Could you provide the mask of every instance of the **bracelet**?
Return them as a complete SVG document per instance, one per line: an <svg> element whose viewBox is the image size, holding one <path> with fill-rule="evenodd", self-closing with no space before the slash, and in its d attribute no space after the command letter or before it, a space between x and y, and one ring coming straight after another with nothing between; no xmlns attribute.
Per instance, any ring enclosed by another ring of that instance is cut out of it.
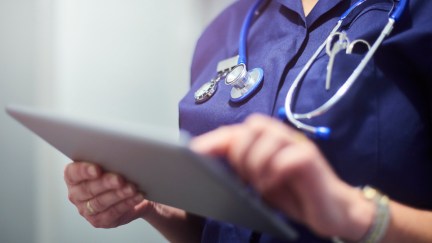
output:
<svg viewBox="0 0 432 243"><path fill-rule="evenodd" d="M381 193L377 190L369 186L365 186L362 190L362 192L365 198L371 201L373 201L376 207L376 211L371 225L366 233L358 243L377 243L381 241L385 234L389 225L390 219L389 198ZM345 242L337 238L333 238L333 243L342 243Z"/></svg>

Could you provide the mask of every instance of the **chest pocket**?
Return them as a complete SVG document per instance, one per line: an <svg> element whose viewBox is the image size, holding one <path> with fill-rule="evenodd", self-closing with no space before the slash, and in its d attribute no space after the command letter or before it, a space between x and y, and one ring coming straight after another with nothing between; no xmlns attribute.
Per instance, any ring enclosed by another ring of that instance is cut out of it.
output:
<svg viewBox="0 0 432 243"><path fill-rule="evenodd" d="M330 99L347 81L363 59L369 48L377 39L388 20L388 14L393 5L393 1L384 1L380 2L372 1L365 1L370 5L365 5L360 9L355 9L344 21L339 31L331 37L323 51L318 56L304 77L296 95L293 109L297 113L307 113L319 107ZM374 92L370 92L376 82L375 65L374 58L372 57L356 79L354 83L341 100L333 107L338 109L342 112L349 112L355 104L357 99L365 99L359 95L365 92L370 96Z"/></svg>

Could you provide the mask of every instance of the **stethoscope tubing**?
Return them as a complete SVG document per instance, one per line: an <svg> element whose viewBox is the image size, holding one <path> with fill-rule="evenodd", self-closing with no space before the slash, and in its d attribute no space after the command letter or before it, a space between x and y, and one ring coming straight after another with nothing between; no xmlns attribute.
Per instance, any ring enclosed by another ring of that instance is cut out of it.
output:
<svg viewBox="0 0 432 243"><path fill-rule="evenodd" d="M239 41L238 57L238 61L236 66L231 68L231 71L226 75L225 83L233 86L231 90L231 95L230 101L236 103L244 101L251 97L258 89L258 87L262 84L263 80L263 70L260 68L255 68L249 71L247 67L247 43L248 33L251 27L254 17L260 13L256 12L265 0L257 0L248 11L241 27ZM253 73L259 75L250 75ZM243 70L239 73L238 72L239 70Z"/></svg>
<svg viewBox="0 0 432 243"><path fill-rule="evenodd" d="M284 110L285 115L289 122L290 122L297 128L315 135L319 138L326 139L330 136L331 130L327 127L317 127L305 124L298 119L310 119L325 113L337 103L343 97L358 78L366 66L367 64L383 41L385 37L389 35L393 28L395 21L399 19L407 4L407 0L401 0L393 11L390 13L388 22L381 32L380 35L374 43L356 68L347 80L329 100L319 107L307 113L293 113L292 108L292 104L293 96L299 84L308 70L326 45L327 40L321 44L297 76L287 93L285 101ZM343 21L353 9L367 0L359 0L344 13L339 19L336 25L328 35L331 36L339 29Z"/></svg>
<svg viewBox="0 0 432 243"><path fill-rule="evenodd" d="M392 13L391 13L389 18L390 18L396 21L395 22L399 20L402 15L402 14L406 8L407 3L408 5L408 0L399 0L399 2L398 4Z"/></svg>
<svg viewBox="0 0 432 243"><path fill-rule="evenodd" d="M321 52L324 48L326 44L325 40L314 53L303 68L297 76L293 83L290 87L287 93L285 101L284 110L282 115L285 115L289 122L299 129L313 134L317 134L317 128L313 126L304 123L298 120L299 118L296 117L297 114L293 113L291 109L292 105L291 105L293 98L294 93L302 79L313 63L317 57ZM335 33L339 28L341 26L342 22L340 19L337 24L333 29L330 34L331 35Z"/></svg>
<svg viewBox="0 0 432 243"><path fill-rule="evenodd" d="M293 114L295 119L309 119L323 114L326 112L340 100L354 83L360 75L384 39L391 31L394 24L394 20L389 18L389 21L384 29L378 38L371 47L365 56L347 80L331 98L321 106L314 110L307 113L297 113Z"/></svg>
<svg viewBox="0 0 432 243"><path fill-rule="evenodd" d="M253 18L260 5L261 5L264 0L257 0L254 4L249 10L243 23L241 28L239 40L239 55L238 64L243 64L247 65L247 41L248 33L252 23Z"/></svg>

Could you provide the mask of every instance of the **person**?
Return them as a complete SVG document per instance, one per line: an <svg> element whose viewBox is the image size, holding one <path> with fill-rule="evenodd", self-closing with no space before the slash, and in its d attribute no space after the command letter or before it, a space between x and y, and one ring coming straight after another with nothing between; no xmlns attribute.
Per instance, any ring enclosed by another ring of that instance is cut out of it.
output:
<svg viewBox="0 0 432 243"><path fill-rule="evenodd" d="M238 0L222 12L207 28L198 40L191 68L191 90L180 102L180 127L195 136L189 147L198 153L225 158L243 180L254 188L269 205L281 211L299 234L297 242L327 242L336 237L340 240L350 242L432 242L432 123L431 119L432 41L432 1L411 0L389 36L387 36L345 96L324 115L305 121L315 126L323 124L333 129L330 138L324 141L295 128L288 122L278 119L278 109L284 106L286 94L301 69L332 30L339 18L355 2L350 0L291 0L267 1L256 14L247 38L248 67L261 67L264 71L264 82L252 96L241 102L229 101L231 86L219 82L217 91L206 102L196 103L194 93L214 76L218 62L236 55L238 48L238 37L244 17L253 4L252 0ZM139 218L146 220L172 242L280 242L278 238L233 225L192 215L178 209L145 200L145 195L124 178L88 162L74 162L65 167L65 180L68 187L70 200L93 226L107 228L115 227ZM337 55L332 70L332 82L329 90L323 88L329 57L323 50L305 75L296 95L293 109L299 113L315 109L331 97L345 81L364 56L365 51L357 50L350 54ZM372 44L386 23L394 1L386 0L370 1L344 22L342 28L350 40L362 39ZM358 190L368 184L382 193L370 189ZM366 196L372 191L374 196Z"/></svg>

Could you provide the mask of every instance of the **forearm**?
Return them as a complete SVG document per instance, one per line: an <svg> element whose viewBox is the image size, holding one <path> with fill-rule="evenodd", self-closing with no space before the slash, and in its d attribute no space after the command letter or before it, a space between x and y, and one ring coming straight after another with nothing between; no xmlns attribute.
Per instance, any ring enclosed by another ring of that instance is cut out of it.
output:
<svg viewBox="0 0 432 243"><path fill-rule="evenodd" d="M163 205L157 204L153 204L150 210L146 212L145 216L143 216L144 221L145 220L158 230L168 241L176 243L191 242L200 242L202 229L204 223L204 219L187 213L185 211L175 208Z"/></svg>
<svg viewBox="0 0 432 243"><path fill-rule="evenodd" d="M389 227L385 236L382 242L385 243L389 242L394 243L405 242L409 243L424 242L432 242L432 212L411 208L396 202L391 202L390 205L391 219Z"/></svg>

